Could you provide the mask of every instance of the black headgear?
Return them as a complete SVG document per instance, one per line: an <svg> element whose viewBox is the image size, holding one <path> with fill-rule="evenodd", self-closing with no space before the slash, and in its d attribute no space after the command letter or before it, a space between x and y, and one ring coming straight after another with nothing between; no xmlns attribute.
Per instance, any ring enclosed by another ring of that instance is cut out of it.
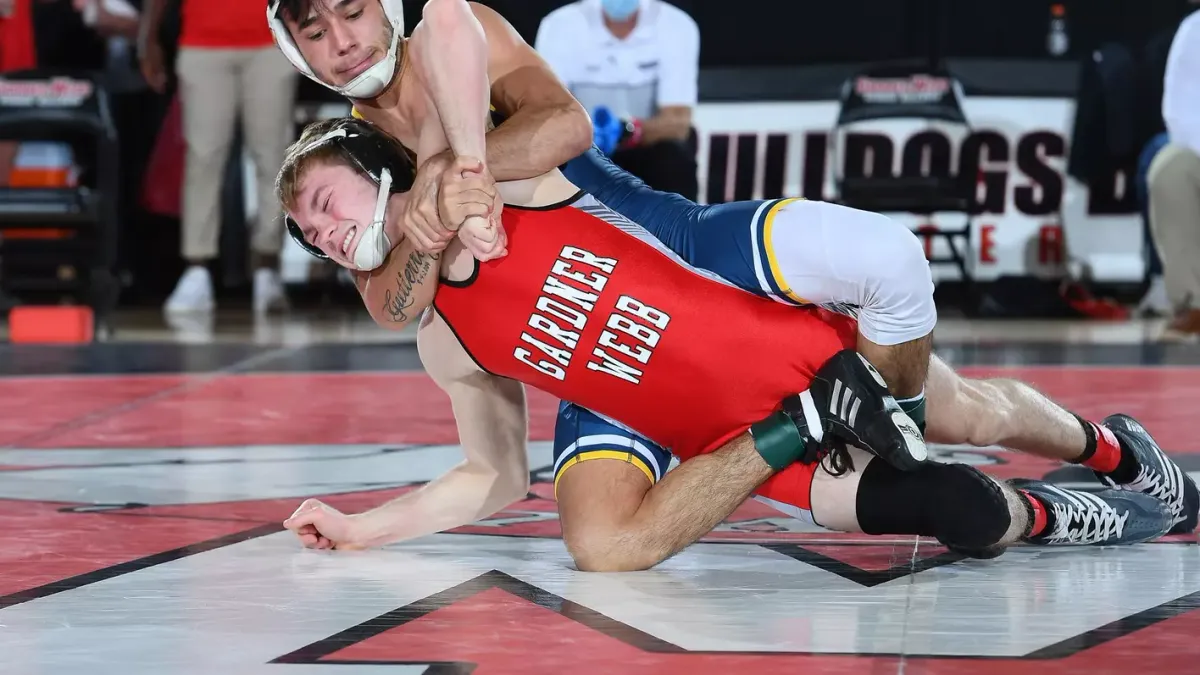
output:
<svg viewBox="0 0 1200 675"><path fill-rule="evenodd" d="M407 192L412 186L415 172L411 158L400 148L399 144L367 122L349 117L336 122L329 131L297 152L304 154L321 145L334 143L352 160L356 168L380 188L375 218L382 219L388 194ZM318 247L306 241L299 226L288 213L284 215L287 233L307 252L322 259L328 258Z"/></svg>

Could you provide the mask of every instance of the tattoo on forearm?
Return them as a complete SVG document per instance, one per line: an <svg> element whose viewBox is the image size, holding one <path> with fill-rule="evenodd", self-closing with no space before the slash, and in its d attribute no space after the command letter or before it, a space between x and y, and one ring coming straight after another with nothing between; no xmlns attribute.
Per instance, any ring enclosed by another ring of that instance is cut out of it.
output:
<svg viewBox="0 0 1200 675"><path fill-rule="evenodd" d="M414 288L420 285L434 268L434 264L439 258L440 254L427 254L413 251L409 256L403 268L397 275L397 287L394 292L390 289L385 291L383 311L386 317L392 322L401 323L410 320L407 312L415 302L412 296Z"/></svg>

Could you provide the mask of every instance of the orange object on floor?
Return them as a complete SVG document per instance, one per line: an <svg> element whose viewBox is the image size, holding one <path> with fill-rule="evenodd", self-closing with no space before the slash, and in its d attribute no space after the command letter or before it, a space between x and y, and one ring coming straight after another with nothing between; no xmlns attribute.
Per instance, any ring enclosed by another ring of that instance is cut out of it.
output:
<svg viewBox="0 0 1200 675"><path fill-rule="evenodd" d="M9 314L9 328L10 342L30 344L74 344L91 342L94 337L94 313L90 307L63 305L65 306L25 306L14 308Z"/></svg>

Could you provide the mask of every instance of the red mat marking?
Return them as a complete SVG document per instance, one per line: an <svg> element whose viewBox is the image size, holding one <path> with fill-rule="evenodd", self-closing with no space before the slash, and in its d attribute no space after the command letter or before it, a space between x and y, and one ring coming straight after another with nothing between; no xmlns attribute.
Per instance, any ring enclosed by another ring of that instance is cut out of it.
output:
<svg viewBox="0 0 1200 675"><path fill-rule="evenodd" d="M480 664L474 675L521 672L525 675L557 675L568 670L588 675L674 673L694 675L764 672L840 673L846 670L832 659L751 655L665 654L644 651L500 589L491 589L340 651L326 661L399 662L453 661ZM854 672L896 672L897 659L891 658L891 670Z"/></svg>
<svg viewBox="0 0 1200 675"><path fill-rule="evenodd" d="M452 443L458 440L446 396L422 373L356 373L352 374L248 374L224 376L41 441L37 447L173 447L213 445L348 443ZM1167 448L1176 451L1200 451L1200 442L1188 423L1200 399L1200 368L963 368L971 376L1002 376L1026 380L1079 414L1096 419L1120 410L1138 417ZM101 409L180 384L183 379L132 377L85 377L0 381L0 395L8 393L25 401L19 412L15 409L0 417L0 444ZM530 390L531 439L550 440L557 400L538 391Z"/></svg>
<svg viewBox="0 0 1200 675"><path fill-rule="evenodd" d="M93 513L59 513L59 509L70 504L2 500L0 506L0 596L24 590L135 559L263 525L281 523L301 504L302 497L254 501L142 507ZM457 529L454 533L543 538L561 538L561 529L554 500L532 498L514 504L484 522ZM750 528L738 528L737 524L781 515L757 502L747 502L726 521L722 528L701 540L707 542L758 543L844 540L864 542L862 535L838 533L792 533ZM839 547L844 555L825 550L819 552L869 570L874 569L875 561L911 554L911 543L898 550L893 543L874 541L871 546ZM319 497L327 503L347 513L365 511L415 488L407 487ZM535 484L530 490L535 493L553 493L551 484ZM931 550L928 555L936 555L941 550Z"/></svg>
<svg viewBox="0 0 1200 675"><path fill-rule="evenodd" d="M412 442L451 443L457 441L445 396L421 373L378 374L285 374L224 376L43 441L42 447L162 447L219 445ZM893 657L655 654L641 651L497 589L393 631L404 637L397 646L390 632L337 654L335 658L443 660L459 659L483 663L478 672L560 672L564 664L607 675L613 662L629 673L800 671L807 673L895 673L899 660ZM157 507L137 510L138 515L57 513L58 504L0 501L0 594L11 593L153 554L244 530L258 523L279 522L299 504L299 498L230 504ZM963 374L1022 378L1080 414L1095 419L1119 410L1140 418L1171 451L1200 451L1189 424L1200 396L1200 368L966 368ZM906 671L914 675L999 675L1028 669L1043 675L1101 674L1134 671L1190 673L1200 652L1191 639L1200 629L1200 612L1193 611L1064 659L1050 661L906 659ZM51 427L180 386L188 377L107 377L0 379L0 394L23 403L0 415L0 442L8 444ZM550 439L557 401L531 390L531 438ZM503 528L476 526L460 531L557 537L558 521L552 518ZM1038 475L1055 463L1005 453L1007 464L987 468L997 475ZM401 492L394 489L330 497L329 502L348 511L360 510ZM524 513L553 511L553 501L533 500L517 504L495 518L519 519ZM753 520L778 514L752 502L730 520ZM861 567L892 547L880 545L846 555ZM748 539L768 532L714 532L710 539ZM815 535L793 535L770 539L801 540ZM474 621L480 631L462 631Z"/></svg>
<svg viewBox="0 0 1200 675"><path fill-rule="evenodd" d="M44 440L37 447L177 447L213 445L403 443L457 443L457 436L448 399L424 373L379 374L288 374L220 376L206 383ZM529 392L532 438L550 438L558 400L538 391ZM89 396L93 378L77 388L77 396ZM30 409L31 416L36 418L40 411Z"/></svg>
<svg viewBox="0 0 1200 675"><path fill-rule="evenodd" d="M0 409L0 445L9 445L21 442L25 438L45 433L54 427L177 387L186 379L181 376L95 378L90 377L31 379L14 379L0 378L0 400L21 403L17 405L7 405Z"/></svg>
<svg viewBox="0 0 1200 675"><path fill-rule="evenodd" d="M638 632L625 628L622 640L588 626L604 618L564 607L564 614L579 618L579 622L499 588L491 588L337 651L320 661L331 662L393 663L454 662L478 664L475 675L518 672L528 675L560 673L568 669L587 675L609 675L617 663L622 674L686 673L696 675L748 672L777 672L840 675L850 673L896 673L900 658L889 656L712 653L668 653L670 646L640 648ZM1191 612L1060 659L905 658L905 672L917 675L1007 675L1021 671L1045 675L1101 675L1109 673L1149 672L1182 674L1191 672L1200 648L1188 647L1200 625L1200 612ZM797 621L796 631L811 631L816 628ZM609 634L623 629L609 625Z"/></svg>
<svg viewBox="0 0 1200 675"><path fill-rule="evenodd" d="M147 556L249 529L251 525L241 522L218 522L198 520L175 520L126 517L104 513L58 513L65 504L0 500L0 596L37 587Z"/></svg>

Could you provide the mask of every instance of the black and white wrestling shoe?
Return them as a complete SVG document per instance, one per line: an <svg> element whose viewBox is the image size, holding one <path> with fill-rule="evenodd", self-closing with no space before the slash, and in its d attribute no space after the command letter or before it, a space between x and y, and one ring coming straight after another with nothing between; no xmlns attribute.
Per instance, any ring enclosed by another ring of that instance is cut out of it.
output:
<svg viewBox="0 0 1200 675"><path fill-rule="evenodd" d="M1068 545L1125 545L1146 542L1166 534L1174 521L1172 511L1164 501L1148 495L1126 490L1105 489L1095 492L1086 492L1066 489L1040 481L1025 479L1013 479L1008 481L1011 486L1035 498L1045 506L1047 514L1047 525L1040 534L1022 539L1027 543L1035 545L1059 546Z"/></svg>
<svg viewBox="0 0 1200 675"><path fill-rule="evenodd" d="M1200 494L1193 479L1165 454L1144 427L1133 418L1122 414L1115 414L1106 418L1102 424L1116 436L1124 452L1129 453L1136 461L1136 471L1131 467L1122 467L1110 474L1096 473L1097 477L1105 484L1118 490L1137 492L1154 497L1166 503L1172 512L1173 520L1170 534L1180 534L1189 533L1196 529L1200 510Z"/></svg>
<svg viewBox="0 0 1200 675"><path fill-rule="evenodd" d="M880 373L860 354L852 349L844 349L829 359L817 370L807 390L782 400L782 409L803 437L810 437L816 442L809 445L844 453L845 444L857 446L902 471L912 471L928 460L928 450L921 431L890 393ZM801 462L811 463L820 459L819 454L809 453Z"/></svg>

